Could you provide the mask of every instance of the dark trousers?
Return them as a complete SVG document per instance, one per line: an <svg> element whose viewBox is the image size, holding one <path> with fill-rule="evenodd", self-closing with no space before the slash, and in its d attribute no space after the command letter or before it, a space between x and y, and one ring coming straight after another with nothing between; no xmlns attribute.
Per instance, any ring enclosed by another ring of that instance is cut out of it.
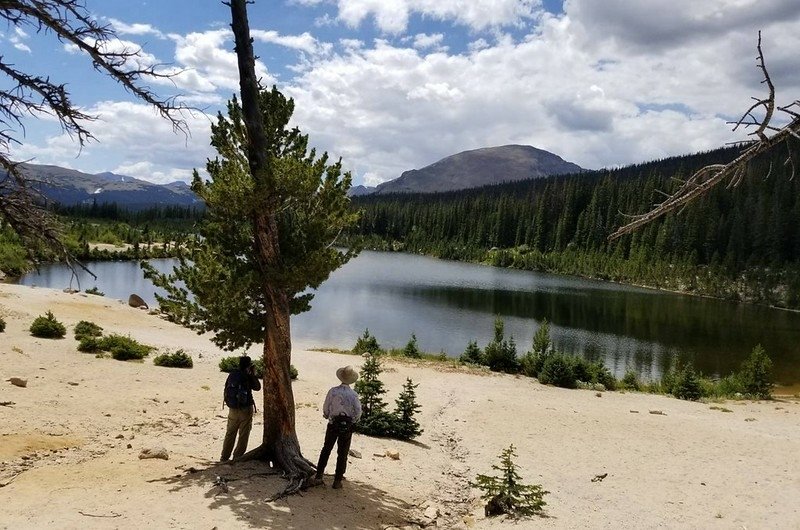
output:
<svg viewBox="0 0 800 530"><path fill-rule="evenodd" d="M347 465L348 454L352 437L352 429L345 432L339 432L337 428L332 424L328 424L325 436L324 444L320 454L317 469L317 475L320 476L324 473L325 468L334 445L337 444L337 460L335 472L335 478L341 479L345 473Z"/></svg>

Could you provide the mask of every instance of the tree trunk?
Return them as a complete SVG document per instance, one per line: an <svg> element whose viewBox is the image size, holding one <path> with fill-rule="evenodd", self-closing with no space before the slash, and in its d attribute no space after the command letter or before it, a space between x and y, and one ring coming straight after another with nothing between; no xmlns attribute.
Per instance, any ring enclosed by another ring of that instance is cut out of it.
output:
<svg viewBox="0 0 800 530"><path fill-rule="evenodd" d="M284 472L290 483L279 496L294 493L304 486L315 470L314 465L302 456L295 428L295 408L290 375L291 347L289 294L269 283L281 264L278 226L275 216L276 204L269 154L269 146L262 122L263 118L259 106L259 87L255 72L254 58L247 17L246 0L231 0L232 28L234 32L239 69L243 119L247 128L248 142L247 150L250 170L255 182L255 196L264 198L253 215L254 247L264 281L263 289L266 302L264 357L264 423L262 445L244 455L243 459L257 459L269 461Z"/></svg>

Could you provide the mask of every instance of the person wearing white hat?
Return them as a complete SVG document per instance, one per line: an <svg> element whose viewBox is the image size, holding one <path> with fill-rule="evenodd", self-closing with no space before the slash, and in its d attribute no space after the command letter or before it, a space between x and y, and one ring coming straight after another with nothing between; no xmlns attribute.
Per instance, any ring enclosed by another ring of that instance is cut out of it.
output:
<svg viewBox="0 0 800 530"><path fill-rule="evenodd" d="M346 469L349 450L354 425L361 416L362 409L357 393L349 386L358 379L358 374L351 365L337 369L336 374L341 383L328 391L323 407L323 417L328 420L324 443L318 461L315 482L321 485L325 468L334 445L337 444L337 460L333 485L333 490L341 488Z"/></svg>

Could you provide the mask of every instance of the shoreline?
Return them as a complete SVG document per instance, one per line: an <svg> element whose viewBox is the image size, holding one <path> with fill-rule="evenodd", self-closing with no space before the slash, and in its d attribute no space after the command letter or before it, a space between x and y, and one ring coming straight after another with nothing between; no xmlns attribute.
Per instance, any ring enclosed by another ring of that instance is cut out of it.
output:
<svg viewBox="0 0 800 530"><path fill-rule="evenodd" d="M115 300L49 289L0 284L0 311L8 325L0 337L0 401L14 404L0 407L0 485L0 528L95 528L151 526L161 528L342 528L365 529L414 526L427 512L439 527L499 530L509 525L501 519L486 519L476 491L467 485L479 473L491 473L500 451L514 443L524 483L540 483L547 491L545 517L519 523L547 528L754 527L800 527L799 495L800 405L797 401L727 401L724 407L646 394L563 389L541 385L528 378L488 372L474 373L438 369L428 363L387 361L383 379L390 408L407 376L420 385L417 393L423 434L412 444L354 434L352 446L362 457L350 459L345 489L316 488L282 501L264 502L285 483L259 463L217 466L226 419L220 403L224 376L216 366L223 353L205 337ZM320 411L326 390L335 384L336 367L361 364L353 355L313 352L296 345L292 359L300 374L294 386L299 441L306 457L315 460L326 428ZM156 367L149 358L142 362L122 362L78 353L71 326L81 319L95 321L108 333L120 333L165 350L184 349L196 362L191 370ZM33 318L49 309L68 327L69 336L59 340L37 339L26 332ZM164 446L170 460L138 460L141 449ZM258 415L249 441L257 445L263 426ZM27 378L26 389L4 381L11 376ZM217 476L228 480L228 493L213 485ZM400 451L399 461L382 456L388 449ZM590 480L607 473L603 482Z"/></svg>

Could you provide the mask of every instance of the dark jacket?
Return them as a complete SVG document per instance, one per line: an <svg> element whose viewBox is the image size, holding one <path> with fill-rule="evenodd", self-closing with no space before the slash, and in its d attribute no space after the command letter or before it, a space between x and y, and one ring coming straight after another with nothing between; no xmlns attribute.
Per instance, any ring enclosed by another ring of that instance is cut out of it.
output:
<svg viewBox="0 0 800 530"><path fill-rule="evenodd" d="M240 381L244 381L244 386L248 387L249 402L251 407L255 405L255 402L251 391L261 391L261 384L259 378L241 370L235 370L229 374L226 380L225 386L226 390L230 385L238 385Z"/></svg>

